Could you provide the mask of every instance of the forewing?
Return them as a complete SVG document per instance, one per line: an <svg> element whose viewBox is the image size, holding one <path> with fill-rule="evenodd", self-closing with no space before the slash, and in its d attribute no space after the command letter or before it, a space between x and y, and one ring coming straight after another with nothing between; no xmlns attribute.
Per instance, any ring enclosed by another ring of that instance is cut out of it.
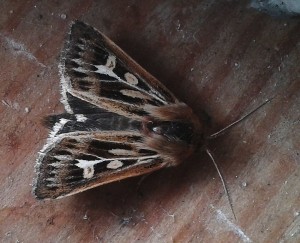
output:
<svg viewBox="0 0 300 243"><path fill-rule="evenodd" d="M126 178L151 172L166 166L166 163L160 155L142 145L142 135L137 131L88 131L81 131L64 133L66 130L70 129L71 125L67 125L70 120L64 118L60 118L59 122L56 123L48 142L42 150L37 161L37 176L34 188L34 194L40 199L61 197L77 193L97 186Z"/></svg>
<svg viewBox="0 0 300 243"><path fill-rule="evenodd" d="M97 107L111 111L121 115L140 120L142 116L147 114L144 109L144 105L160 106L179 102L174 95L156 79L147 72L133 60L114 43L104 35L92 27L78 21L72 25L61 59L60 67L63 102L68 113L73 113L76 106L68 96L72 96L85 101Z"/></svg>

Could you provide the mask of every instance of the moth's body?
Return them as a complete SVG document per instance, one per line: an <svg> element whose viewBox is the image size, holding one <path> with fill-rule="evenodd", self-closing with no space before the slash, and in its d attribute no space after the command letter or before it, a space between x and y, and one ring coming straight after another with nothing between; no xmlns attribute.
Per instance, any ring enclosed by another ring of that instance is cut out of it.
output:
<svg viewBox="0 0 300 243"><path fill-rule="evenodd" d="M165 167L174 166L186 160L203 141L203 122L198 119L187 105L177 100L173 94L158 81L143 69L109 39L95 29L80 22L75 22L72 26L68 41L63 52L60 66L63 103L67 113L49 117L46 123L53 125L47 144L43 148L37 161L37 176L34 192L37 198L55 198L73 194L96 186L125 178L143 174Z"/></svg>
<svg viewBox="0 0 300 243"><path fill-rule="evenodd" d="M145 121L143 126L145 135L144 140L146 145L163 155L168 162L169 160L169 166L175 166L182 162L186 159L200 146L203 139L203 133L202 135L203 128L197 117L193 113L191 109L185 103L180 103L173 105L146 109L152 116Z"/></svg>

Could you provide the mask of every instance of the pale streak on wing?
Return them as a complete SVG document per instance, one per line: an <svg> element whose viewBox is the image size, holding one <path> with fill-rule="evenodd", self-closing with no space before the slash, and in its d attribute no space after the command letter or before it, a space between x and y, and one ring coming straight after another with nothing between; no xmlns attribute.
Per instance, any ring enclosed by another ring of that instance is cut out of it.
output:
<svg viewBox="0 0 300 243"><path fill-rule="evenodd" d="M127 82L125 81L113 72L113 69L109 69L107 66L101 65L97 65L95 66L98 70L94 71L101 74L105 74L111 77L115 78L119 81L141 92L147 94L153 98L163 103L163 104L167 104L167 102L159 97L159 96L152 94L140 88L135 85L134 86L134 82ZM134 75L128 72L124 75L129 74L133 76L137 79Z"/></svg>
<svg viewBox="0 0 300 243"><path fill-rule="evenodd" d="M82 168L90 167L104 162L117 161L115 160L123 161L135 159L137 159L137 161L136 165L145 163L145 161L148 162L151 160L152 160L159 157L159 155L152 155L150 156L141 156L123 157L114 158L110 159L104 158L97 160L86 160L74 159L79 162L76 165L77 167Z"/></svg>

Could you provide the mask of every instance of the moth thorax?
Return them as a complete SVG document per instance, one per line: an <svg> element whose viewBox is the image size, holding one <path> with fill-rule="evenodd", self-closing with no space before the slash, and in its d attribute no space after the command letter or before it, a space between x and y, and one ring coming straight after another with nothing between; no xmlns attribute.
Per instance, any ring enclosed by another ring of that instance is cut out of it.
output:
<svg viewBox="0 0 300 243"><path fill-rule="evenodd" d="M151 133L165 137L167 140L171 141L182 142L187 144L191 144L193 138L194 130L193 124L185 122L179 121L149 121L147 124L147 130Z"/></svg>

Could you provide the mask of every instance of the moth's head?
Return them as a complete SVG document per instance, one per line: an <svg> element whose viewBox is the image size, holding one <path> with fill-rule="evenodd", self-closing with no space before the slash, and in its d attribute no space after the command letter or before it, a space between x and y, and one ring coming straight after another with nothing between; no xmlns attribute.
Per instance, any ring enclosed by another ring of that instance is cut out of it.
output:
<svg viewBox="0 0 300 243"><path fill-rule="evenodd" d="M182 162L192 154L204 141L204 126L194 114L191 109L184 103L175 104L156 107L153 106L145 107L150 116L146 116L143 122L143 130L145 143L152 149L166 156L172 166Z"/></svg>

